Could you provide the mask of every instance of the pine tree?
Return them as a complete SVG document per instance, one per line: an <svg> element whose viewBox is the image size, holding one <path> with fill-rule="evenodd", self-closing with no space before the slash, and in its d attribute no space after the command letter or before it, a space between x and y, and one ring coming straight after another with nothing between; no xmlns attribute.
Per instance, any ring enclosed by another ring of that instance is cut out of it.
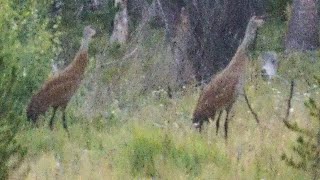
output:
<svg viewBox="0 0 320 180"><path fill-rule="evenodd" d="M282 159L290 166L307 172L311 174L314 179L320 179L320 106L316 103L314 99L310 98L305 104L305 105L309 110L312 121L313 119L312 125L313 124L312 128L307 128L309 129L299 127L296 123L286 123L286 127L292 131L297 133L299 135L293 147L292 148L293 152L293 156L289 156L289 155L285 153L282 155ZM320 78L316 78L319 85L320 83ZM299 158L293 158L297 156Z"/></svg>

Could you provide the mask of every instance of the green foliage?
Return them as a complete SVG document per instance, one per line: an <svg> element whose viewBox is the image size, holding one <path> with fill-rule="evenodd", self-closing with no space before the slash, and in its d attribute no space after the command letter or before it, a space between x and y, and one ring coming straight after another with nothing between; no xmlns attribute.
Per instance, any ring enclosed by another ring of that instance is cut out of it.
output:
<svg viewBox="0 0 320 180"><path fill-rule="evenodd" d="M258 31L259 35L257 38L257 42L254 50L259 52L269 50L267 51L283 52L284 48L283 44L286 28L286 24L279 20L275 19L272 21L267 21L263 27Z"/></svg>
<svg viewBox="0 0 320 180"><path fill-rule="evenodd" d="M293 1L291 0L269 0L267 4L267 11L269 15L270 13L273 17L278 18L282 19L280 20L285 20L286 16L286 9L287 5L291 3Z"/></svg>
<svg viewBox="0 0 320 180"><path fill-rule="evenodd" d="M45 7L33 1L27 1L23 3L12 4L12 1L4 1L5 5L1 6L0 19L1 26L0 27L1 32L0 35L0 46L2 50L0 53L1 66L0 71L0 93L3 94L2 88L6 87L5 83L9 80L14 68L16 82L13 86L12 92L15 102L12 108L18 112L16 113L21 113L23 105L27 102L33 90L39 87L40 84L47 75L50 69L50 61L57 51L53 44L54 38L56 37L47 30L48 20L42 18L38 12L38 8L45 9Z"/></svg>
<svg viewBox="0 0 320 180"><path fill-rule="evenodd" d="M318 84L315 80L314 76L320 77L320 74L318 70L320 67L320 63L317 59L317 56L319 56L319 52L301 53L296 52L298 53L293 53L282 59L280 59L280 68L279 70L283 77L287 79L296 79L306 81L308 86L313 86Z"/></svg>
<svg viewBox="0 0 320 180"><path fill-rule="evenodd" d="M160 164L169 165L175 167L183 171L184 173L194 177L198 176L203 170L202 164L204 163L213 162L219 166L225 166L223 156L217 154L214 148L210 147L199 139L195 137L180 143L174 142L174 137L170 134L169 134L157 129L150 130L152 129L138 128L134 128L133 133L133 139L128 144L126 150L127 154L125 154L129 160L129 165L132 175L136 177L157 177L159 174L157 165Z"/></svg>
<svg viewBox="0 0 320 180"><path fill-rule="evenodd" d="M111 44L108 48L108 52L111 57L115 59L120 59L125 54L125 50L122 46L121 48L121 45L115 42L116 43Z"/></svg>
<svg viewBox="0 0 320 180"><path fill-rule="evenodd" d="M107 1L107 4L102 5L103 7L99 9L93 10L88 7L89 1L83 0L78 1L70 0L66 0L62 6L61 23L61 27L64 31L77 30L82 30L83 26L90 24L97 28L102 32L106 32L111 33L112 31L114 17L119 8L114 6L114 1Z"/></svg>
<svg viewBox="0 0 320 180"><path fill-rule="evenodd" d="M91 1L81 0L77 1L71 0L64 0L61 9L61 13L59 17L59 26L55 29L61 32L59 39L61 42L61 47L63 47L54 61L58 64L64 65L69 63L72 59L77 51L81 43L80 39L82 36L83 28L88 25L91 25L97 32L93 40L90 45L89 54L96 54L101 53L103 49L107 47L106 43L113 29L113 20L118 8L114 6L114 1L98 1L102 4L96 10L94 7L90 7ZM94 40L99 38L99 41Z"/></svg>
<svg viewBox="0 0 320 180"><path fill-rule="evenodd" d="M15 136L21 124L21 117L17 117L14 111L9 111L13 104L12 90L13 84L15 84L15 74L14 69L12 73L11 83L9 82L4 90L4 92L0 98L1 107L0 108L0 179L7 179L8 175L9 169L19 166L26 153L26 149L16 142ZM8 163L14 155L16 157L14 163L10 166Z"/></svg>
<svg viewBox="0 0 320 180"><path fill-rule="evenodd" d="M50 61L55 53L55 49L53 43L55 36L47 30L48 19L43 16L46 15L46 7L44 2L40 3L32 0L28 1L16 1L2 0L0 8L0 97L0 157L0 179L6 179L8 175L8 170L18 166L26 153L26 149L16 142L16 134L21 128L25 121L23 113L25 105L30 97L33 90L39 87L40 83L48 74L50 66Z"/></svg>
<svg viewBox="0 0 320 180"><path fill-rule="evenodd" d="M118 116L118 114L117 110L111 110L111 108L110 107L110 112L105 119L102 115L101 117L101 115L93 119L93 123L89 124L92 126L99 132L102 132L107 130L109 132L113 129L118 129L121 124L121 120Z"/></svg>
<svg viewBox="0 0 320 180"><path fill-rule="evenodd" d="M156 176L155 161L155 157L159 152L159 144L151 139L149 139L145 137L136 137L132 143L130 147L131 151L132 151L130 155L129 155L132 174L136 176L139 173L145 173L142 175L146 175L148 177Z"/></svg>
<svg viewBox="0 0 320 180"><path fill-rule="evenodd" d="M23 110L32 93L47 76L50 68L50 61L59 50L59 31L65 32L64 39L77 48L79 39L83 26L89 23L105 32L112 29L113 9L94 11L85 10L77 16L80 6L75 3L86 4L84 0L73 1L65 0L64 13L59 21L49 21L46 17L46 5L32 0L10 5L9 0L1 1L0 12L0 44L6 51L0 52L0 105L0 141L0 175L7 176L7 172L11 169L8 162L17 157L13 166L19 165L26 152L23 146L29 149L24 165L31 169L28 179L34 177L41 179L56 177L60 179L76 179L80 177L87 179L142 179L152 177L159 179L257 179L306 178L305 173L288 168L284 163L279 163L279 152L290 140L285 134L276 117L270 115L278 113L273 107L287 89L283 87L276 97L267 85L262 87L264 93L252 93L254 104L260 100L261 104L255 105L259 114L269 115L264 117L268 129L259 132L255 123L240 100L235 110L236 115L232 123L230 140L226 145L222 133L215 135L215 123L211 123L202 135L190 128L192 112L199 94L192 89L186 93L179 94L172 99L168 99L164 89L172 77L167 70L172 58L166 44L162 43L164 35L162 31L153 29L141 35L144 39L125 47L116 45L106 45L107 36L96 38L92 44L97 50L91 56L102 51L101 66L108 66L102 73L103 93L112 88L113 92L106 95L110 100L108 105L96 105L92 108L101 108L103 113L94 111L93 118L86 116L86 111L80 112L78 106L87 102L86 95L88 91L92 91L92 82L99 82L101 79L88 78L90 89L77 94L76 101L68 107L68 124L70 128L70 138L61 126L61 115L58 111L56 129L50 131L45 124L36 129L22 128L24 119ZM263 51L267 49L281 52L285 26L282 21L274 21L267 24L260 32L256 50ZM311 77L309 72L318 73L317 63L306 61L304 56L300 58L295 57L289 61L283 61L281 73L291 77L298 77L302 73L297 69L304 69L303 74ZM311 149L298 149L297 154L306 154L302 158L307 169L314 168L310 158L314 154ZM297 146L307 146L314 131L298 131L304 139L298 139ZM296 116L300 117L304 110L297 110ZM111 105L114 99L120 100L115 106ZM293 124L294 129L302 129L297 124ZM48 30L46 26L55 27L55 30ZM123 57L134 52L128 59ZM64 23L56 26L49 23ZM44 117L43 121L48 121L50 117ZM106 98L98 93L100 99ZM133 46L137 51L129 50ZM68 51L68 46L62 46ZM71 53L68 59L75 54ZM261 146L267 146L266 150Z"/></svg>
<svg viewBox="0 0 320 180"><path fill-rule="evenodd" d="M282 154L282 158L288 165L298 169L304 170L305 171L311 173L314 179L319 179L320 175L320 108L317 104L314 99L310 98L304 105L308 108L313 121L311 128L306 129L302 128L295 124L291 126L287 126L290 130L299 134L295 144L292 148L294 155L298 158L290 157L286 154ZM320 79L317 79L317 80L320 85Z"/></svg>

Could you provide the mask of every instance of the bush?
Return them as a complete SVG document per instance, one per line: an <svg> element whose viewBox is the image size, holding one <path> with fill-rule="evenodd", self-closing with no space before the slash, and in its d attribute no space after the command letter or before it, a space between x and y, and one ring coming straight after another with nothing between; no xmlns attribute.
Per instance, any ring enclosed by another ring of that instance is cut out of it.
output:
<svg viewBox="0 0 320 180"><path fill-rule="evenodd" d="M320 108L317 104L314 99L310 98L305 104L309 111L313 121L311 128L306 129L300 127L296 124L293 124L287 127L291 130L299 135L294 146L293 145L292 149L296 158L292 157L289 157L285 152L282 156L282 158L289 166L311 173L314 179L320 179ZM317 77L318 84L320 85L320 79Z"/></svg>
<svg viewBox="0 0 320 180"><path fill-rule="evenodd" d="M47 29L48 23L48 19L42 17L38 9L43 9L42 4L29 1L22 3L15 3L11 1L4 1L0 14L1 31L0 36L0 46L2 50L0 53L0 62L1 66L0 70L0 93L3 94L3 90L1 88L4 88L12 73L12 67L14 70L16 83L11 85L13 85L11 94L12 93L15 101L12 108L18 113L22 113L22 108L31 96L33 90L37 89L42 81L47 77L50 70L51 62L52 59L57 52L57 49L53 42L57 42L57 37Z"/></svg>
<svg viewBox="0 0 320 180"><path fill-rule="evenodd" d="M225 157L217 152L215 148L207 144L199 139L199 136L189 137L184 140L177 142L174 141L174 134L159 129L134 127L133 132L133 138L129 140L124 149L124 153L121 154L121 159L129 159L122 167L129 167L131 176L136 177L162 177L166 167L175 172L180 171L191 177L196 177L202 174L203 166L204 165L211 162L219 166L223 166L225 169Z"/></svg>
<svg viewBox="0 0 320 180"><path fill-rule="evenodd" d="M0 104L2 105L0 108L0 179L8 179L8 172L10 168L17 167L21 162L27 151L19 145L15 140L15 136L21 124L21 117L17 117L11 109L13 104L12 100L7 102L7 99L12 99L12 88L15 83L15 71L13 67L10 80L12 81L5 85L7 85L3 92L0 97ZM11 167L8 163L10 161L14 155L16 159Z"/></svg>
<svg viewBox="0 0 320 180"><path fill-rule="evenodd" d="M288 4L291 4L292 0L269 0L267 6L267 12L272 15L272 16L276 18L280 18L281 20L285 20L287 18L286 15L286 8Z"/></svg>
<svg viewBox="0 0 320 180"><path fill-rule="evenodd" d="M26 149L17 143L15 139L17 133L25 120L23 112L27 102L31 95L33 90L39 87L41 81L46 78L50 68L50 61L57 50L54 45L55 37L47 28L48 23L48 19L44 17L46 6L36 1L16 1L2 0L0 8L0 97L0 175L0 179L7 179L9 169L17 167L20 163L26 153Z"/></svg>

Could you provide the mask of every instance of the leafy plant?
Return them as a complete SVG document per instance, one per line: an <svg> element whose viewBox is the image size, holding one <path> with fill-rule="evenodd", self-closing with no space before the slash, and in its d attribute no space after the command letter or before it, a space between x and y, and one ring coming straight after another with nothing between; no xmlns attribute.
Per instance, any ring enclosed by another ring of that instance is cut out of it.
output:
<svg viewBox="0 0 320 180"><path fill-rule="evenodd" d="M16 73L15 68L12 68L10 76L10 81L6 82L6 88L1 88L2 92L0 98L0 105L1 103L0 112L0 179L7 179L9 169L16 167L20 164L22 160L25 155L26 151L21 145L17 143L15 139L15 135L19 129L21 118L16 116L14 112L10 111L13 105L13 101L12 92L14 85L16 82ZM9 162L11 157L17 157L12 166L10 168Z"/></svg>
<svg viewBox="0 0 320 180"><path fill-rule="evenodd" d="M2 0L0 7L0 96L0 179L8 179L8 170L18 167L26 153L26 149L16 142L15 137L23 125L25 120L23 112L25 105L30 97L33 90L39 86L41 81L47 76L50 66L50 61L55 53L54 42L55 36L47 29L48 19L44 17L46 8L47 7L37 1L16 1Z"/></svg>
<svg viewBox="0 0 320 180"><path fill-rule="evenodd" d="M314 99L310 98L304 105L308 108L313 121L313 127L307 129L299 127L296 123L287 126L290 130L299 134L295 144L292 148L294 155L298 158L295 158L284 153L281 158L290 166L311 173L314 179L319 179L320 175L320 108L317 104ZM318 84L320 84L320 80L318 77L317 80Z"/></svg>
<svg viewBox="0 0 320 180"><path fill-rule="evenodd" d="M141 128L134 128L133 133L133 138L126 144L126 152L122 158L128 159L126 167L130 166L131 174L135 177L159 177L161 173L160 174L159 164L166 166L174 167L191 176L196 177L202 173L203 168L202 164L212 162L219 166L224 166L225 161L224 157L216 153L215 149L202 142L197 139L192 139L180 143L174 142L174 138L171 133L166 133L161 130L154 129L152 130Z"/></svg>

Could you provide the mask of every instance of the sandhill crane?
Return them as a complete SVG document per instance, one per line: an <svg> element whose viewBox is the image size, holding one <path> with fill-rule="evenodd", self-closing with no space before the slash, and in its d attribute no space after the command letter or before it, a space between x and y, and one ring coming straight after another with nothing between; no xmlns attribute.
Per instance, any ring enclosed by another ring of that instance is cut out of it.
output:
<svg viewBox="0 0 320 180"><path fill-rule="evenodd" d="M232 108L232 106L243 89L246 71L246 67L249 61L248 52L248 48L253 42L256 36L256 32L259 27L261 27L264 21L261 17L253 16L249 21L246 30L245 35L243 40L232 59L226 68L220 73L212 78L208 85L204 89L199 97L197 105L194 111L192 121L193 121L193 125L201 131L201 128L204 121L209 121L209 118L213 119L218 111L219 115L217 122L217 132L219 128L219 119L222 111L226 109L225 130L225 137L227 140L228 134L228 129L229 113Z"/></svg>
<svg viewBox="0 0 320 180"><path fill-rule="evenodd" d="M44 83L42 87L37 93L33 95L29 104L27 108L27 118L35 123L40 115L45 113L50 107L53 107L53 112L52 116L50 120L50 128L53 129L54 118L56 111L59 107L63 114L63 127L68 131L67 123L66 122L65 111L68 103L73 95L79 87L82 80L84 76L84 72L87 65L89 61L88 56L88 48L91 38L95 35L96 31L89 26L85 26L83 33L83 37L80 49L75 56L72 62L62 71L54 76Z"/></svg>

